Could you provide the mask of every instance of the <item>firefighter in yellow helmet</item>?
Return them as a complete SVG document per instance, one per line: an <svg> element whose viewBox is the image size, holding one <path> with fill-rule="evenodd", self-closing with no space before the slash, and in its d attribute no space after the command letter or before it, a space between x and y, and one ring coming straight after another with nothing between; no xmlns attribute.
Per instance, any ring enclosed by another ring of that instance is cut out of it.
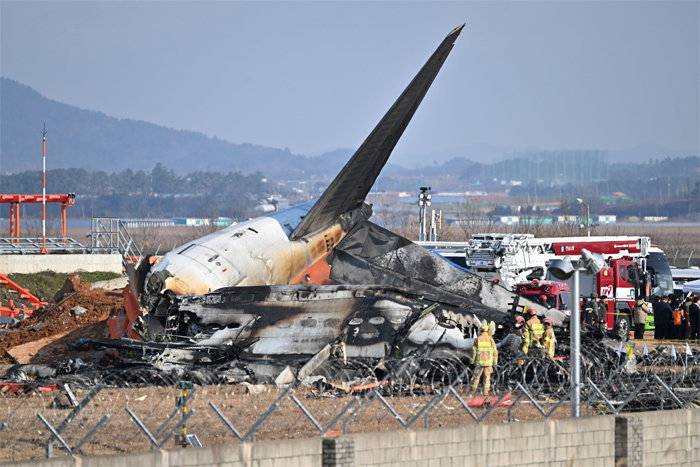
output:
<svg viewBox="0 0 700 467"><path fill-rule="evenodd" d="M555 353L555 344L556 342L552 326L553 326L552 320L548 318L543 318L542 322L544 326L544 334L542 340L542 344L544 348L547 352L549 356L553 357Z"/></svg>
<svg viewBox="0 0 700 467"><path fill-rule="evenodd" d="M498 351L494 340L489 334L489 325L485 323L481 325L480 334L474 343L472 351L472 359L475 365L474 373L470 387L470 395L475 394L483 374L483 385L484 395L488 397L490 390L490 378L493 371L493 365L498 364Z"/></svg>
<svg viewBox="0 0 700 467"><path fill-rule="evenodd" d="M542 324L537 316L537 311L533 308L529 308L527 311L529 317L525 325L525 329L529 332L530 342L529 348L535 345L540 345L544 332Z"/></svg>

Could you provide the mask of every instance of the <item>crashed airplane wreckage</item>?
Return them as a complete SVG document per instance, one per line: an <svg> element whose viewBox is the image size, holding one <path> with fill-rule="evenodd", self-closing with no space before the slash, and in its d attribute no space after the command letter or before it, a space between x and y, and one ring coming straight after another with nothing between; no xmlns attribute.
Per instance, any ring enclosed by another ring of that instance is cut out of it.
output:
<svg viewBox="0 0 700 467"><path fill-rule="evenodd" d="M506 334L516 307L523 302L504 288L458 268L423 248L370 222L357 225L323 261L327 276L316 273L316 280L326 285L311 283L289 285L222 288L209 294L174 296L164 317L163 337L176 336L176 340L186 339L201 345L245 345L240 356L291 355L313 355L328 344L341 344L343 357L372 357L401 356L426 344L434 346L433 351L471 349L473 340L463 335L474 336L482 322L491 322L502 337ZM561 325L565 315L555 309L547 312Z"/></svg>
<svg viewBox="0 0 700 467"><path fill-rule="evenodd" d="M427 250L368 221L373 211L364 200L452 48L464 25L449 33L423 67L319 199L271 215L236 224L186 244L166 254L154 267L144 260L137 270L129 270L131 292L141 314L133 323L133 331L149 342L172 343L175 348L193 344L198 351L187 355L191 362L213 349L230 349L239 357L312 356L327 346L338 345L345 357L372 357L397 356L428 345L435 351L443 350L464 352L472 347L473 335L483 321L492 322L498 338L507 334L512 314L519 305L539 306L475 275L455 267ZM563 324L565 316L555 309L546 312L558 326Z"/></svg>

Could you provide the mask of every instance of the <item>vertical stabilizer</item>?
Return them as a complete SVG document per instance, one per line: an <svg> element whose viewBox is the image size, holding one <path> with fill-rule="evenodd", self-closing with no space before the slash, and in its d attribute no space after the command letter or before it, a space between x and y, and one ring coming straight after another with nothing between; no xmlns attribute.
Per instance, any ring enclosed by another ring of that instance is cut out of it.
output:
<svg viewBox="0 0 700 467"><path fill-rule="evenodd" d="M429 88L453 47L454 43L465 25L461 25L449 33L390 109L366 139L350 160L321 196L291 235L290 240L296 240L310 233L326 227L337 221L339 216L361 206L379 174Z"/></svg>

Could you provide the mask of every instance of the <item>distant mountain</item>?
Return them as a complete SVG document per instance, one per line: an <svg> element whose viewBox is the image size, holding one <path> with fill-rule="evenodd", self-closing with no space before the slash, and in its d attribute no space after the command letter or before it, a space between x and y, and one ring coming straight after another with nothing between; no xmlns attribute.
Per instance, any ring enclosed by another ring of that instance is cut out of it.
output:
<svg viewBox="0 0 700 467"><path fill-rule="evenodd" d="M275 181L302 181L325 184L335 176L353 153L354 149L340 149L315 157L306 157L281 149L249 144L237 144L195 132L176 130L141 121L114 118L99 112L82 109L48 99L31 88L11 79L0 78L0 174L41 169L41 127L46 122L47 131L47 167L51 169L64 168L81 168L90 171L118 172L126 169L150 171L159 162L181 175L198 171L235 172L250 174L258 172ZM511 158L524 151L484 144L474 144L428 154L404 153L396 159L401 165L389 163L382 172L380 179L388 182L387 178L404 179L409 178L414 186L423 176L468 175L478 171L480 166ZM694 155L687 151L671 150L655 145L645 145L626 151L609 151L609 164L626 161L645 162Z"/></svg>
<svg viewBox="0 0 700 467"><path fill-rule="evenodd" d="M404 152L399 155L397 164L406 167L436 167L458 158L476 161L488 161L492 162L501 160L514 152L514 149L486 144L473 144L466 146L462 146L448 149L433 151L427 155L423 153L408 153Z"/></svg>
<svg viewBox="0 0 700 467"><path fill-rule="evenodd" d="M609 155L608 159L609 163L636 162L646 162L671 158L691 156L699 156L697 150L670 149L657 144L640 145L630 149L615 151L609 151Z"/></svg>
<svg viewBox="0 0 700 467"><path fill-rule="evenodd" d="M181 174L197 171L208 171L252 173L258 171L269 177L277 179L311 178L335 171L335 167L326 169L318 160L326 157L308 158L284 150L249 144L235 144L196 132L176 130L141 121L114 118L99 112L82 109L48 99L29 87L7 78L0 78L0 172L7 173L41 169L41 129L45 122L47 129L47 166L51 168L83 168L89 171L117 172L129 168L133 170L150 170L159 162ZM332 157L332 165L336 166L340 163Z"/></svg>

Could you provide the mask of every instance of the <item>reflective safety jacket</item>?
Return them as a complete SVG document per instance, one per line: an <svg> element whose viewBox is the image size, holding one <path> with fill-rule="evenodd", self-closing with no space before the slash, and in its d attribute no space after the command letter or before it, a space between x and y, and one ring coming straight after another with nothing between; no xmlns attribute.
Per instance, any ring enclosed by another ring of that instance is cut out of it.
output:
<svg viewBox="0 0 700 467"><path fill-rule="evenodd" d="M537 316L535 315L528 320L525 325L526 330L529 332L530 338L530 345L535 343L539 344L543 336L544 332L543 326Z"/></svg>
<svg viewBox="0 0 700 467"><path fill-rule="evenodd" d="M472 351L472 358L475 364L482 366L492 366L498 363L498 351L494 340L490 337L486 331L483 331L475 341Z"/></svg>
<svg viewBox="0 0 700 467"><path fill-rule="evenodd" d="M545 327L544 334L542 340L542 344L545 349L549 355L553 357L555 352L555 338L553 330L551 326Z"/></svg>

